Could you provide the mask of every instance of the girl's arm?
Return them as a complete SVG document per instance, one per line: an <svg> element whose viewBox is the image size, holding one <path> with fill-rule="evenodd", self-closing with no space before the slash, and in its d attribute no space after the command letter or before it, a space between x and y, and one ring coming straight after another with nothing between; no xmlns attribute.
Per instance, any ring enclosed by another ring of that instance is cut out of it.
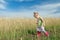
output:
<svg viewBox="0 0 60 40"><path fill-rule="evenodd" d="M41 17L40 16L42 23L42 25L45 26L45 22L43 18Z"/></svg>

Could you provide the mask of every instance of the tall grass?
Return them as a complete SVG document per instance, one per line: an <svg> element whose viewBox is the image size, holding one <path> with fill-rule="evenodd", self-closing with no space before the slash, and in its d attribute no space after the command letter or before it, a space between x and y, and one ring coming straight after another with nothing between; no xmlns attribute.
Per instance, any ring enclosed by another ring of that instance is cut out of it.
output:
<svg viewBox="0 0 60 40"><path fill-rule="evenodd" d="M0 18L0 40L37 40L36 33L36 28L35 19L31 19L23 18L25 19L16 18L12 19L6 18ZM60 18L45 18L46 25L45 28L49 33L50 34L49 38L47 37L42 33L41 39L44 40L60 40Z"/></svg>

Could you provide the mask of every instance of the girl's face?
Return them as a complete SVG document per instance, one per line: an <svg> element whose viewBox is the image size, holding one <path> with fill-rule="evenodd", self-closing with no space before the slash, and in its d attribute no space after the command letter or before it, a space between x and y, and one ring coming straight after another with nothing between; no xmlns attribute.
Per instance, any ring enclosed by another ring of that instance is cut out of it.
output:
<svg viewBox="0 0 60 40"><path fill-rule="evenodd" d="M33 17L38 18L38 14L37 13L33 15L35 16Z"/></svg>

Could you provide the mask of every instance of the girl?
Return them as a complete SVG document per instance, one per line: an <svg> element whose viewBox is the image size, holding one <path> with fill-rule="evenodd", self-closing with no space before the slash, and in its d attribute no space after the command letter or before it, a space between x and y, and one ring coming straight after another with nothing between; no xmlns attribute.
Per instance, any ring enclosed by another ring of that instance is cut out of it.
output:
<svg viewBox="0 0 60 40"><path fill-rule="evenodd" d="M38 12L34 12L34 16L37 20L37 24L36 22L37 26L37 37L40 37L42 31L47 37L49 36L48 32L44 29L45 23L45 22L41 16L39 16Z"/></svg>

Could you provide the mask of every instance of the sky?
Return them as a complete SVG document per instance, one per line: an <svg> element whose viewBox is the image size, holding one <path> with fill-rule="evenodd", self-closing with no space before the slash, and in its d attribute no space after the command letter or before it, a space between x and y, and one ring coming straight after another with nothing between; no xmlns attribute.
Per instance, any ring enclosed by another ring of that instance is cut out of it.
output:
<svg viewBox="0 0 60 40"><path fill-rule="evenodd" d="M46 17L60 17L60 0L0 0L0 17L8 17L12 18L13 17L17 17L22 18L20 17L25 18L23 17L32 18L33 16L33 12L37 12L41 15L39 16Z"/></svg>

